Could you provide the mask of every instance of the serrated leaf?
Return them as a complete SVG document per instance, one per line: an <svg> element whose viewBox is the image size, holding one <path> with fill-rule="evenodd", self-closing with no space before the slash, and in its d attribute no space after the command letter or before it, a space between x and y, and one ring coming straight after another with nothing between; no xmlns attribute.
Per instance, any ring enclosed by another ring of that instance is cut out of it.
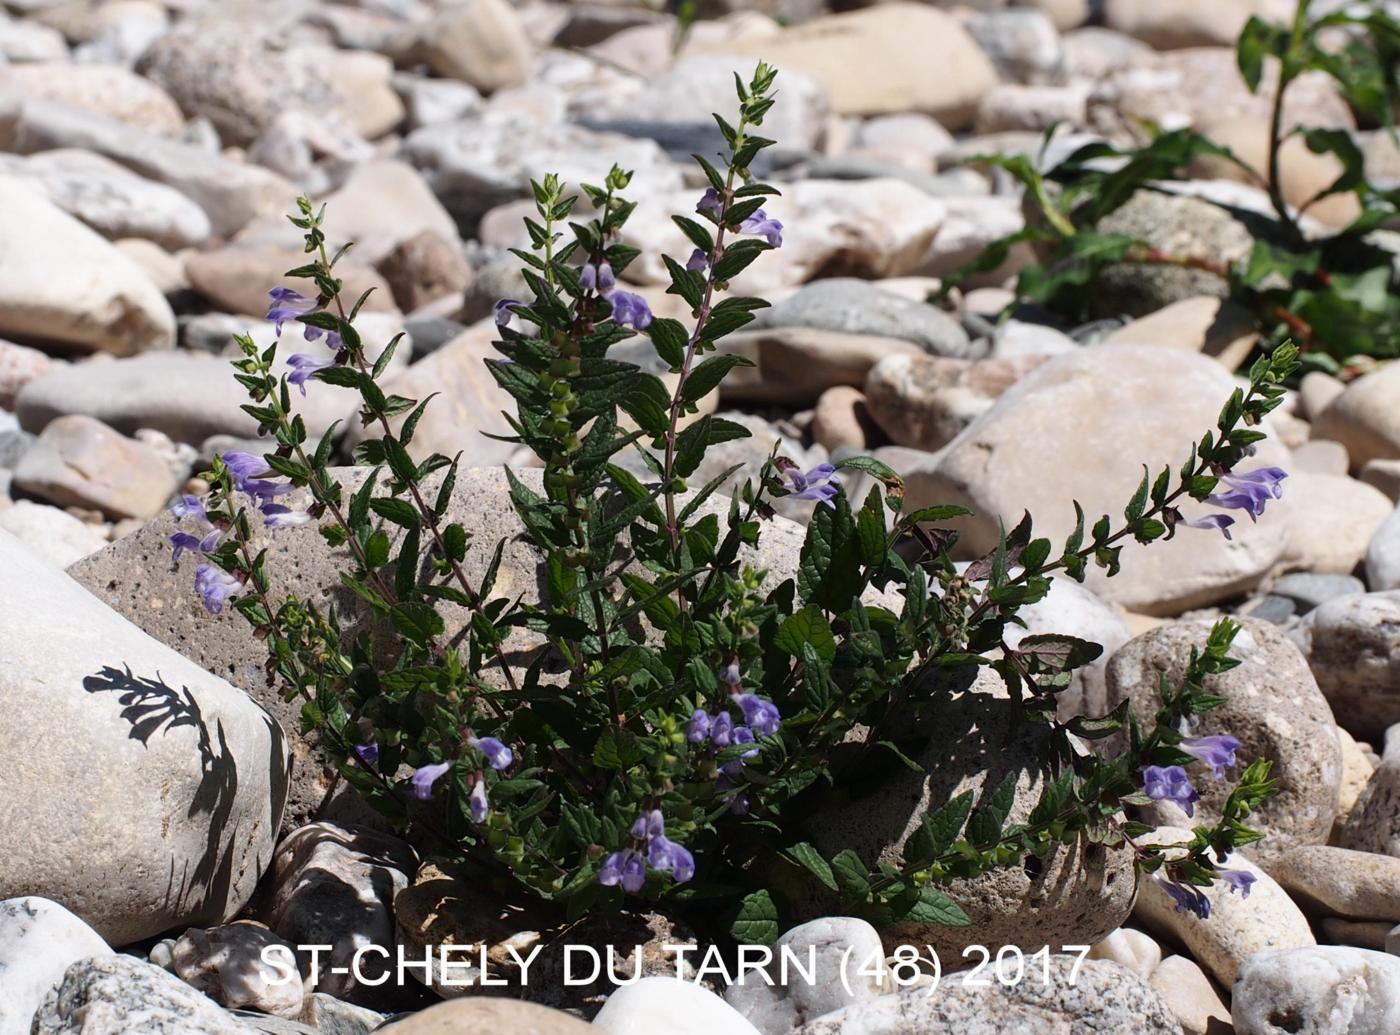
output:
<svg viewBox="0 0 1400 1035"><path fill-rule="evenodd" d="M825 664L832 664L836 655L836 642L829 623L818 608L809 606L790 616L782 622L774 639L774 646L795 658L802 658L804 644L809 644Z"/></svg>
<svg viewBox="0 0 1400 1035"><path fill-rule="evenodd" d="M737 915L729 927L729 933L740 945L771 945L776 942L780 932L777 909L767 889L749 893L742 901Z"/></svg>
<svg viewBox="0 0 1400 1035"><path fill-rule="evenodd" d="M839 887L830 865L816 848L807 842L800 842L788 849L785 854L815 876L832 891L838 891Z"/></svg>

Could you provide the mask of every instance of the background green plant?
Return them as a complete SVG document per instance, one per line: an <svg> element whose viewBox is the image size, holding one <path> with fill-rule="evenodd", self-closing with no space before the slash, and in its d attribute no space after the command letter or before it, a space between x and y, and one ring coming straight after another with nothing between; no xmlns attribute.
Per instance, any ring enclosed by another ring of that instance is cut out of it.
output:
<svg viewBox="0 0 1400 1035"><path fill-rule="evenodd" d="M1157 132L1146 146L1125 149L1098 142L1081 147L1046 172L1028 155L982 155L970 160L1004 169L1024 185L1032 214L1025 229L994 242L977 259L943 283L940 298L971 275L999 268L1017 244L1031 243L1043 252L1044 260L1021 271L1016 286L1017 302L1042 302L1072 319L1087 319L1104 269L1120 263L1185 267L1216 275L1256 319L1265 351L1288 339L1300 345L1306 365L1335 372L1354 357L1400 357L1400 258L1391 238L1373 233L1400 216L1400 190L1379 188L1367 178L1363 154L1349 131L1287 124L1284 101L1291 85L1308 71L1329 76L1363 125L1380 126L1393 134L1396 103L1400 96L1400 25L1381 4L1357 4L1314 17L1310 0L1300 0L1291 25L1275 25L1254 15L1244 27L1237 43L1237 64L1249 90L1258 93L1268 63L1277 65L1265 169L1255 169L1229 149L1192 130ZM1234 163L1251 182L1267 191L1272 210L1248 255L1238 263L1174 254L1124 234L1101 231L1101 222L1138 192L1184 176L1191 162L1206 155ZM1280 150L1296 136L1314 153L1334 155L1342 170L1336 179L1301 206L1301 212L1331 194L1355 194L1363 213L1350 224L1331 233L1306 232L1298 210L1288 205L1281 191Z"/></svg>

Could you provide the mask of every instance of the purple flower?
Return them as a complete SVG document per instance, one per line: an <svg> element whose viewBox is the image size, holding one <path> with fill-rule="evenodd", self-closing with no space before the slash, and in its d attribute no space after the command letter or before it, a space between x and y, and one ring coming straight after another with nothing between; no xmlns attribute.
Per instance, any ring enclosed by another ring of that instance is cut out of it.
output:
<svg viewBox="0 0 1400 1035"><path fill-rule="evenodd" d="M181 497L180 501L169 508L169 512L176 518L194 517L203 520L207 520L207 514L201 499L197 496L186 494Z"/></svg>
<svg viewBox="0 0 1400 1035"><path fill-rule="evenodd" d="M708 214L718 219L723 211L723 205L715 188L709 187L705 192L701 199L697 204L696 211L704 214Z"/></svg>
<svg viewBox="0 0 1400 1035"><path fill-rule="evenodd" d="M741 673L739 664L737 659L727 664L718 674L720 681L732 688L740 686L741 680Z"/></svg>
<svg viewBox="0 0 1400 1035"><path fill-rule="evenodd" d="M500 740L494 737L485 737L481 738L469 737L467 743L473 748L482 752L491 768L500 771L504 770L512 764L514 756L512 750Z"/></svg>
<svg viewBox="0 0 1400 1035"><path fill-rule="evenodd" d="M506 298L496 302L493 308L495 321L498 327L505 327L515 315L511 307L523 306L523 303L518 300Z"/></svg>
<svg viewBox="0 0 1400 1035"><path fill-rule="evenodd" d="M716 747L723 748L730 746L733 742L734 723L732 717L726 712L720 712L713 720L710 726L710 740Z"/></svg>
<svg viewBox="0 0 1400 1035"><path fill-rule="evenodd" d="M268 293L272 301L266 316L267 320L274 322L276 333L280 336L284 323L295 319L316 309L318 305L314 299L309 299L292 289L280 286L271 289Z"/></svg>
<svg viewBox="0 0 1400 1035"><path fill-rule="evenodd" d="M1217 869L1216 874L1217 879L1224 882L1230 891L1238 892L1243 900L1248 898L1253 884L1258 880L1255 875L1245 870L1227 869Z"/></svg>
<svg viewBox="0 0 1400 1035"><path fill-rule="evenodd" d="M272 503L264 503L260 508L266 527L273 530L306 524L312 520L311 514L304 511L294 510L284 505Z"/></svg>
<svg viewBox="0 0 1400 1035"><path fill-rule="evenodd" d="M789 495L794 499L818 501L834 508L834 500L839 492L839 480L835 473L836 469L833 464L823 463L804 473L794 468L787 468L782 472L794 488Z"/></svg>
<svg viewBox="0 0 1400 1035"><path fill-rule="evenodd" d="M1199 795L1194 789L1184 768L1180 766L1147 766L1143 771L1143 788L1146 795L1153 800L1166 800L1175 802L1183 809L1188 817L1194 815L1194 803L1199 799Z"/></svg>
<svg viewBox="0 0 1400 1035"><path fill-rule="evenodd" d="M739 757L724 764L720 767L722 772L731 776L737 776L742 770L746 761L759 755L761 750L756 747L742 753ZM734 728L731 740L731 746L736 746L754 743L756 738L752 730L746 726L739 725Z"/></svg>
<svg viewBox="0 0 1400 1035"><path fill-rule="evenodd" d="M472 818L475 823L480 824L484 822L489 812L489 803L484 779L478 779L469 796L469 805Z"/></svg>
<svg viewBox="0 0 1400 1035"><path fill-rule="evenodd" d="M663 835L657 835L650 840L648 847L648 861L653 868L665 872L670 872L676 883L685 883L694 876L695 866L693 855L686 848L669 840Z"/></svg>
<svg viewBox="0 0 1400 1035"><path fill-rule="evenodd" d="M1241 746L1241 741L1229 735L1214 735L1205 737L1184 739L1177 747L1212 767L1213 775L1216 780L1223 779L1225 769L1235 764L1235 753Z"/></svg>
<svg viewBox="0 0 1400 1035"><path fill-rule="evenodd" d="M220 458L225 466L233 476L237 487L241 488L241 484L245 481L270 473L269 469L264 459L247 452L237 451L228 451L221 454Z"/></svg>
<svg viewBox="0 0 1400 1035"><path fill-rule="evenodd" d="M452 766L451 761L437 764L431 764L417 768L411 779L412 796L416 799L425 801L431 799L433 783L450 770Z"/></svg>
<svg viewBox="0 0 1400 1035"><path fill-rule="evenodd" d="M314 342L320 339L324 333L326 340L326 344L333 353L338 353L343 347L342 337L336 332L330 331L308 324L304 329L303 336L305 340Z"/></svg>
<svg viewBox="0 0 1400 1035"><path fill-rule="evenodd" d="M643 330L651 324L653 318L647 302L640 296L629 292L617 291L608 297L612 305L612 317L617 323L631 326L638 330Z"/></svg>
<svg viewBox="0 0 1400 1035"><path fill-rule="evenodd" d="M241 588L241 584L237 578L210 563L204 563L197 567L195 575L195 588L202 598L204 606L209 613L216 614L221 613L226 599Z"/></svg>
<svg viewBox="0 0 1400 1035"><path fill-rule="evenodd" d="M782 235L783 224L779 221L768 217L763 209L759 209L742 221L738 229L742 233L763 236L772 248L780 248L783 242Z"/></svg>
<svg viewBox="0 0 1400 1035"><path fill-rule="evenodd" d="M211 553L217 549L223 535L222 531L216 529L204 536L202 539L183 531L172 534L169 539L173 547L171 560L173 564L177 563L181 554L187 550L194 551L205 554Z"/></svg>
<svg viewBox="0 0 1400 1035"><path fill-rule="evenodd" d="M621 882L623 864L627 853L619 852L614 852L606 857L598 872L597 877L599 883L609 887L616 886Z"/></svg>
<svg viewBox="0 0 1400 1035"><path fill-rule="evenodd" d="M685 269L696 272L703 272L709 266L709 260L707 254L699 248L695 248L685 265Z"/></svg>
<svg viewBox="0 0 1400 1035"><path fill-rule="evenodd" d="M1190 911L1204 920L1209 917L1211 906L1209 898L1201 891L1193 886L1183 885L1160 878L1154 878L1157 882L1176 903L1176 912Z"/></svg>
<svg viewBox="0 0 1400 1035"><path fill-rule="evenodd" d="M1219 530L1227 540L1233 540L1229 530L1234 523L1234 519L1228 515L1220 514L1209 514L1199 518L1180 521L1184 525L1194 528L1206 530Z"/></svg>
<svg viewBox="0 0 1400 1035"><path fill-rule="evenodd" d="M329 356L325 357L318 357L310 354L298 353L289 357L287 362L292 371L288 378L289 382L300 389L302 396L306 395L305 383L315 373L334 365L334 358Z"/></svg>
<svg viewBox="0 0 1400 1035"><path fill-rule="evenodd" d="M729 810L733 815L743 816L749 813L751 805L750 800L747 794L741 791L732 795L729 801Z"/></svg>
<svg viewBox="0 0 1400 1035"><path fill-rule="evenodd" d="M1243 473L1227 473L1220 478L1229 487L1229 491L1215 493L1207 497L1207 502L1227 508L1245 510L1255 521L1263 512L1268 500L1281 498L1281 481L1289 475L1279 467L1266 467Z"/></svg>
<svg viewBox="0 0 1400 1035"><path fill-rule="evenodd" d="M746 723L760 735L774 735L781 727L781 714L774 703L751 694L734 694L731 699L742 709Z"/></svg>
<svg viewBox="0 0 1400 1035"><path fill-rule="evenodd" d="M361 762L367 766L376 766L379 761L379 748L376 742L368 744L355 746L354 752Z"/></svg>
<svg viewBox="0 0 1400 1035"><path fill-rule="evenodd" d="M709 736L711 725L711 718L704 710L696 709L693 714L687 727L687 740L693 744L703 743Z"/></svg>
<svg viewBox="0 0 1400 1035"><path fill-rule="evenodd" d="M606 261L595 265L591 263L584 265L580 272L580 285L585 290L595 291L606 296L615 288L616 280L610 264Z"/></svg>
<svg viewBox="0 0 1400 1035"><path fill-rule="evenodd" d="M621 882L624 892L636 894L642 890L646 879L646 868L644 860L639 854L631 853L623 864Z"/></svg>

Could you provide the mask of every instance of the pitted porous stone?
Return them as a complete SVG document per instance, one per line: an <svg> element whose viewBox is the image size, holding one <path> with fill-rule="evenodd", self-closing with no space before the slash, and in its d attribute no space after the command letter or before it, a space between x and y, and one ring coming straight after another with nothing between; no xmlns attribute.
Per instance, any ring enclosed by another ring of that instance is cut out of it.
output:
<svg viewBox="0 0 1400 1035"><path fill-rule="evenodd" d="M1241 663L1234 669L1205 679L1205 690L1224 699L1220 705L1202 715L1194 736L1229 735L1241 740L1234 774L1254 759L1267 758L1274 762L1270 776L1278 781L1278 791L1250 814L1250 825L1267 833L1265 839L1249 847L1250 854L1266 865L1291 846L1325 843L1336 815L1342 771L1341 748L1330 709L1298 649L1275 625L1245 617L1229 654ZM1129 642L1112 656L1107 667L1107 707L1111 709L1128 698L1140 722L1150 723L1160 705L1159 685L1162 678L1175 687L1183 677L1192 649L1202 650L1213 622L1203 619L1165 624ZM1200 794L1196 822L1206 822L1217 816L1234 785L1231 779L1214 780L1205 765L1191 767L1192 784ZM1159 801L1146 810L1157 822L1187 825L1177 805ZM1121 749L1121 738L1114 738L1109 751Z"/></svg>
<svg viewBox="0 0 1400 1035"><path fill-rule="evenodd" d="M1126 968L1112 961L1084 960L1065 955L1051 955L1048 982L1044 981L1045 972L1028 960L1025 980L1008 985L991 978L985 986L964 983L964 975L946 974L937 989L914 988L867 1003L856 1004L816 1020L796 1030L792 1035L928 1035L935 1032L955 1032L959 1035L1128 1035L1182 1035L1181 1026L1157 992Z"/></svg>
<svg viewBox="0 0 1400 1035"><path fill-rule="evenodd" d="M1388 726L1400 721L1400 590L1342 596L1325 601L1306 616L1299 631L1300 642L1316 681L1331 705L1338 722L1362 740L1375 737Z"/></svg>

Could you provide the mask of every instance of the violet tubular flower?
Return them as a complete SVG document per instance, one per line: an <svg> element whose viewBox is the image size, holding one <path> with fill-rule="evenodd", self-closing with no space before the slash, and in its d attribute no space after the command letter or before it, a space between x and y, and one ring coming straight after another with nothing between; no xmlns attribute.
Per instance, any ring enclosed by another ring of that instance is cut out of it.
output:
<svg viewBox="0 0 1400 1035"><path fill-rule="evenodd" d="M306 395L306 382L317 372L334 365L334 358L330 356L320 357L309 354L299 353L289 357L287 363L291 370L288 379L289 383L299 388L302 395Z"/></svg>
<svg viewBox="0 0 1400 1035"><path fill-rule="evenodd" d="M646 301L640 296L629 292L615 291L608 297L612 305L612 319L618 323L631 326L638 330L644 330L651 324L653 317Z"/></svg>
<svg viewBox="0 0 1400 1035"><path fill-rule="evenodd" d="M768 217L763 209L759 209L740 223L739 232L764 237L772 248L780 248L783 242L782 235L783 225L780 221Z"/></svg>
<svg viewBox="0 0 1400 1035"><path fill-rule="evenodd" d="M740 707L748 726L761 735L770 736L776 733L781 725L781 716L776 704L752 694L734 694L731 699Z"/></svg>
<svg viewBox="0 0 1400 1035"><path fill-rule="evenodd" d="M696 709L693 713L687 727L687 741L692 744L699 744L705 742L710 735L711 719L708 713L701 709Z"/></svg>
<svg viewBox="0 0 1400 1035"><path fill-rule="evenodd" d="M795 468L785 468L783 473L793 487L789 494L790 498L801 500L813 500L834 508L834 501L839 492L839 479L836 475L836 468L833 464L825 463L816 466L806 472L801 472Z"/></svg>
<svg viewBox="0 0 1400 1035"><path fill-rule="evenodd" d="M414 798L421 801L431 800L433 785L437 780L451 769L452 762L445 762L418 767L411 778L411 793Z"/></svg>
<svg viewBox="0 0 1400 1035"><path fill-rule="evenodd" d="M1187 520L1183 519L1180 523L1193 528L1205 530L1219 530L1227 541L1232 539L1229 529L1235 523L1232 517L1222 514L1209 514L1199 518Z"/></svg>
<svg viewBox="0 0 1400 1035"><path fill-rule="evenodd" d="M356 745L354 749L354 753L361 763L368 767L377 766L379 761L379 748L376 742L371 744Z"/></svg>
<svg viewBox="0 0 1400 1035"><path fill-rule="evenodd" d="M280 286L272 289L268 292L271 302L265 318L274 323L276 333L280 336L284 324L317 309L317 301L309 298L290 288Z"/></svg>
<svg viewBox="0 0 1400 1035"><path fill-rule="evenodd" d="M207 514L202 501L198 496L187 494L182 496L180 500L169 508L170 514L177 518L185 518L192 517L202 520L207 520Z"/></svg>
<svg viewBox="0 0 1400 1035"><path fill-rule="evenodd" d="M723 205L719 197L718 191L713 187L709 187L695 207L697 212L710 215L718 219L723 211Z"/></svg>
<svg viewBox="0 0 1400 1035"><path fill-rule="evenodd" d="M598 264L589 263L583 266L580 271L580 284L583 289L594 291L607 296L614 288L616 284L616 278L609 263L605 261Z"/></svg>
<svg viewBox="0 0 1400 1035"><path fill-rule="evenodd" d="M171 562L177 564L181 555L185 550L205 554L213 553L218 547L223 535L221 530L215 529L201 538L186 532L176 532L168 538L173 547Z"/></svg>
<svg viewBox="0 0 1400 1035"><path fill-rule="evenodd" d="M1216 874L1218 880L1224 883L1229 891L1238 893L1243 900L1248 898L1253 885L1258 880L1255 875L1245 870L1235 869L1217 869Z"/></svg>
<svg viewBox="0 0 1400 1035"><path fill-rule="evenodd" d="M699 248L695 248L691 254L685 265L686 269L693 272L703 272L709 267L709 260L707 254Z"/></svg>
<svg viewBox="0 0 1400 1035"><path fill-rule="evenodd" d="M239 580L215 565L207 563L198 566L195 575L195 587L200 596L207 611L212 614L221 613L227 599L241 588Z"/></svg>
<svg viewBox="0 0 1400 1035"><path fill-rule="evenodd" d="M1232 767L1235 763L1235 753L1241 746L1241 742L1236 738L1226 735L1213 735L1204 737L1183 739L1177 746L1183 751L1211 766L1214 779L1219 780L1224 778L1226 768Z"/></svg>
<svg viewBox="0 0 1400 1035"><path fill-rule="evenodd" d="M505 327L511 320L514 315L513 307L523 307L523 303L517 299L504 298L496 302L493 308L494 318L498 327Z"/></svg>
<svg viewBox="0 0 1400 1035"><path fill-rule="evenodd" d="M1160 767L1156 766L1147 766L1143 771L1143 791L1150 799L1173 801L1183 809L1188 817L1194 816L1194 805L1200 796L1194 789L1184 768L1177 766Z"/></svg>
<svg viewBox="0 0 1400 1035"><path fill-rule="evenodd" d="M469 807L473 821L478 824L484 823L489 812L489 802L484 779L478 779L469 796Z"/></svg>
<svg viewBox="0 0 1400 1035"><path fill-rule="evenodd" d="M263 516L265 527L271 530L275 530L302 525L313 520L310 514L304 511L295 510L284 505L272 503L264 503L260 508L260 512Z"/></svg>
<svg viewBox="0 0 1400 1035"><path fill-rule="evenodd" d="M494 737L470 737L467 742L469 746L481 752L486 758L488 764L494 770L503 771L511 765L514 759L513 751L499 739Z"/></svg>
<svg viewBox="0 0 1400 1035"><path fill-rule="evenodd" d="M1228 509L1240 509L1246 511L1254 521L1261 516L1269 499L1282 498L1281 482L1289 476L1283 469L1276 467L1266 467L1243 473L1229 473L1222 475L1220 480L1228 487L1228 491L1211 494L1206 501Z"/></svg>
<svg viewBox="0 0 1400 1035"><path fill-rule="evenodd" d="M1193 886L1179 884L1159 877L1154 879L1176 903L1175 912L1192 912L1203 920L1208 919L1211 909L1210 900L1201 890Z"/></svg>

